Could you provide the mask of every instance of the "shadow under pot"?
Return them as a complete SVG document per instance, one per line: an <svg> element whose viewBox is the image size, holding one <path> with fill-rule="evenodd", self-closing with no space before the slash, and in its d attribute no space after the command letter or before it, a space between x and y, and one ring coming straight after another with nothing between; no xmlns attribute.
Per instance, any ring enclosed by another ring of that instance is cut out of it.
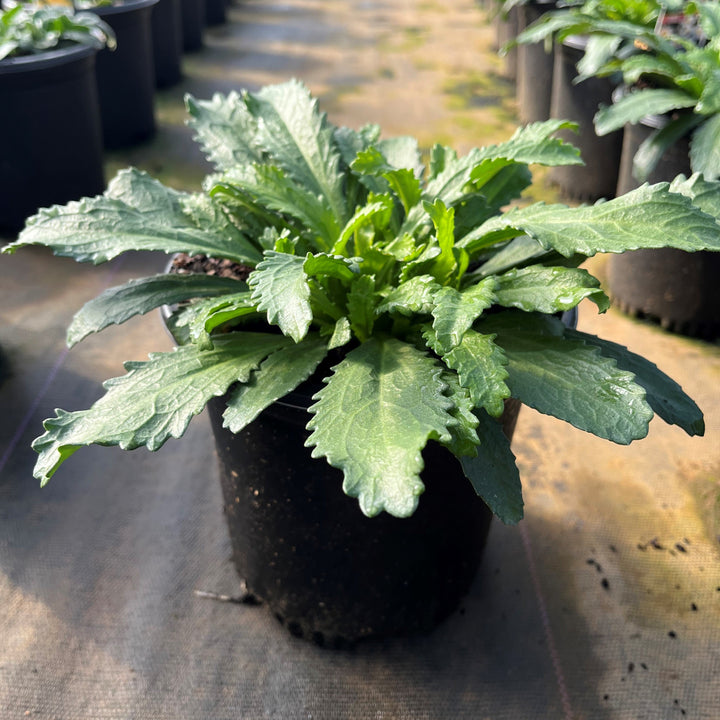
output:
<svg viewBox="0 0 720 720"><path fill-rule="evenodd" d="M671 248L637 250L609 257L608 280L609 292L614 304L625 313L656 322L669 331L710 340L720 337L720 253L707 251L691 253ZM643 141L667 122L663 116L648 116L640 123L625 126L622 157L618 182L618 195L628 192L641 184L632 174L633 159ZM679 174L690 175L689 142L686 136L668 149L648 177L647 182L654 183L673 180Z"/></svg>
<svg viewBox="0 0 720 720"><path fill-rule="evenodd" d="M571 36L555 46L550 117L574 121L579 124L579 134L563 130L556 134L580 149L584 165L573 165L552 167L548 174L549 181L558 187L566 198L578 201L593 201L602 198L613 198L616 190L622 146L622 130L600 137L595 133L593 119L601 104L610 105L614 86L609 78L591 77L577 84L573 82L578 75L577 64L583 57L587 43L587 36Z"/></svg>
<svg viewBox="0 0 720 720"><path fill-rule="evenodd" d="M547 120L550 116L551 96L554 61L554 49L546 50L544 42L529 44L521 44L517 46L517 67L516 98L519 118L522 123L528 123ZM518 34L538 20L547 12L556 8L555 0L547 0L538 2L529 2L518 6Z"/></svg>
<svg viewBox="0 0 720 720"><path fill-rule="evenodd" d="M104 189L102 130L95 74L96 50L82 44L32 55L0 60L0 96L3 100L0 115L0 135L3 139L3 149L0 155L0 232L10 234L20 230L26 219L40 208L102 193Z"/></svg>
<svg viewBox="0 0 720 720"><path fill-rule="evenodd" d="M320 387L320 376L274 404L237 435L222 427L223 397L210 400L208 410L216 442L224 504L236 569L251 594L260 599L293 634L330 647L340 647L364 638L408 635L430 631L455 610L470 587L480 563L492 515L463 474L459 461L438 443L429 442L423 453L425 467L421 476L426 488L415 513L410 518L397 518L384 513L370 519L362 514L357 501L342 492L343 474L322 459L312 459L305 443L312 394ZM521 404L509 400L502 418L505 434L511 437Z"/></svg>
<svg viewBox="0 0 720 720"><path fill-rule="evenodd" d="M156 129L154 104L155 86L155 73L151 21L151 13L158 0L128 0L117 4L92 8L114 31L117 39L116 50L103 49L97 55L97 78L105 148L112 149L126 147L143 141L153 136Z"/></svg>

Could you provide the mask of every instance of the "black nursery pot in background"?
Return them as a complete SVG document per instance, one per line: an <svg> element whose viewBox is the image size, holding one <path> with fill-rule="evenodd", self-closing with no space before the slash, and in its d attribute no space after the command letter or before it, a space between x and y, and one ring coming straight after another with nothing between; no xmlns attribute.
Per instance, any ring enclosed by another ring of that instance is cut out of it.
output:
<svg viewBox="0 0 720 720"><path fill-rule="evenodd" d="M158 0L129 0L119 4L92 8L99 16L113 28L117 39L117 47L113 52L106 48L98 53L97 64L97 78L105 148L110 149L125 147L150 138L155 132L156 127L154 110L155 74L151 22L151 13Z"/></svg>
<svg viewBox="0 0 720 720"><path fill-rule="evenodd" d="M236 568L251 593L262 599L293 634L333 647L365 637L406 635L430 630L455 610L476 576L491 521L491 512L464 476L456 458L438 444L430 441L423 454L426 466L421 476L426 487L416 511L410 518L396 518L384 513L370 519L362 514L357 501L342 492L343 475L322 459L312 459L305 445L311 391L292 393L273 405L240 433L234 434L222 427L223 398L210 401L208 409L216 441L225 509ZM505 434L512 434L520 404L510 401L503 417Z"/></svg>
<svg viewBox="0 0 720 720"><path fill-rule="evenodd" d="M226 22L226 12L227 4L226 0L205 0L205 19L208 26L220 25Z"/></svg>
<svg viewBox="0 0 720 720"><path fill-rule="evenodd" d="M186 52L194 52L200 50L203 46L203 32L206 21L206 0L181 0L182 35L183 49Z"/></svg>
<svg viewBox="0 0 720 720"><path fill-rule="evenodd" d="M26 219L41 207L99 194L104 190L102 131L95 74L96 50L85 46L75 46L34 55L0 60L0 136L3 140L3 149L0 155L0 232L11 234L19 230Z"/></svg>
<svg viewBox="0 0 720 720"><path fill-rule="evenodd" d="M183 47L182 24L182 9L181 0L159 0L152 11L151 21L153 54L156 86L160 88L168 87L179 82L182 76L182 59Z"/></svg>
<svg viewBox="0 0 720 720"><path fill-rule="evenodd" d="M554 59L554 50L547 51L544 42L530 44L520 44L517 48L517 71L516 96L519 117L522 123L529 123L547 120L550 116ZM530 2L520 5L518 9L518 34L549 11L556 8L555 0L546 0L537 2Z"/></svg>
<svg viewBox="0 0 720 720"><path fill-rule="evenodd" d="M613 303L626 313L658 322L667 330L691 336L712 340L720 336L720 253L704 251L692 253L669 248L639 250L611 256L608 265L608 284ZM640 123L625 125L624 137L617 191L618 195L628 192L641 184L632 174L633 159L642 142L666 120L661 116L649 116ZM687 176L691 173L688 138L683 138L666 151L647 179L651 183L673 180L679 173Z"/></svg>
<svg viewBox="0 0 720 720"><path fill-rule="evenodd" d="M557 135L574 144L580 149L585 165L554 166L547 175L567 198L580 201L592 201L602 198L613 198L616 190L622 145L622 131L616 131L600 138L595 134L593 119L601 104L610 105L612 96L613 85L609 78L592 77L576 84L572 83L578 74L576 65L583 56L587 40L582 36L570 36L561 43L556 43L551 104L551 117L573 120L579 124L579 135L563 130Z"/></svg>

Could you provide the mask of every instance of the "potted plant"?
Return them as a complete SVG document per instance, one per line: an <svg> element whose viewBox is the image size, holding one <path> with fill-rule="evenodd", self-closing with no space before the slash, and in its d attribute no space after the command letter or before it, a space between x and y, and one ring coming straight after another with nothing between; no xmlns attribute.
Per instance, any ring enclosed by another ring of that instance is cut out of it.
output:
<svg viewBox="0 0 720 720"><path fill-rule="evenodd" d="M355 130L333 126L301 83L293 82L187 103L197 137L217 169L199 193L180 193L131 168L118 174L103 196L40 211L5 253L38 244L80 261L102 262L130 249L187 254L212 272L163 273L107 290L77 313L67 334L69 343L162 305L171 306L168 323L179 347L126 365L127 374L106 383L107 393L88 410L57 411L33 446L40 455L34 472L44 485L71 454L90 443L156 450L168 439L182 435L191 419L208 404L216 436L234 557L249 590L267 602L294 632L325 642L428 629L455 607L473 578L491 513L511 524L523 517L522 483L499 419L518 401L620 444L644 437L654 413L692 435L704 433L702 414L692 400L653 364L617 345L567 327L557 316L587 298L604 311L609 303L597 280L578 264L593 253L670 245L690 250L720 249L720 184L693 179L639 188L626 196L590 207L535 204L502 212L532 182L527 163L579 163L577 150L552 136L568 124L556 119L520 128L509 141L458 156L451 148L435 145L425 168L413 138L381 139L376 125Z"/></svg>
<svg viewBox="0 0 720 720"><path fill-rule="evenodd" d="M629 55L613 55L592 71L598 75L619 74L624 90L616 94L614 102L598 111L595 117L595 130L600 136L626 126L640 123L649 116L661 116L663 120L649 121L646 126L654 129L641 143L632 157L632 176L639 182L646 180L662 156L680 140L687 139L690 144L689 160L691 172L702 172L707 179L717 179L720 175L720 102L718 98L717 79L720 74L720 3L716 0L689 6L682 15L673 17L675 28L669 23L661 24L662 32L646 31L638 34L634 42L635 51Z"/></svg>
<svg viewBox="0 0 720 720"><path fill-rule="evenodd" d="M3 151L0 157L0 232L15 233L21 228L26 218L40 207L102 192L105 187L102 160L102 138L94 70L96 52L104 46L114 47L113 31L94 15L74 12L68 8L22 4L0 11L0 96L3 100L0 115L0 134L3 138Z"/></svg>
<svg viewBox="0 0 720 720"><path fill-rule="evenodd" d="M654 31L647 30L635 40L632 54L613 55L595 69L596 74L620 74L623 83L614 94L612 104L601 108L595 116L596 133L602 135L623 127L624 137L618 181L618 193L626 192L646 181L654 182L671 179L680 173L702 173L707 180L720 178L720 104L718 100L717 79L720 75L720 4L716 1L687 5L683 12L665 16ZM714 253L690 254L671 249L631 253L613 258L609 266L608 280L613 299L624 311L659 321L666 329L712 340L720 334L720 291L717 284L720 261Z"/></svg>
<svg viewBox="0 0 720 720"><path fill-rule="evenodd" d="M596 133L592 121L599 106L610 103L616 80L612 73L599 73L598 69L612 58L633 53L636 39L652 29L665 8L656 0L640 0L636 2L608 2L589 0L583 4L561 8L546 13L519 34L517 44L533 46L555 39L555 62L553 70L550 116L570 118L581 126L577 143L591 172L575 167L555 168L549 177L568 197L579 200L592 200L602 197L612 197L616 190L622 147L622 132Z"/></svg>

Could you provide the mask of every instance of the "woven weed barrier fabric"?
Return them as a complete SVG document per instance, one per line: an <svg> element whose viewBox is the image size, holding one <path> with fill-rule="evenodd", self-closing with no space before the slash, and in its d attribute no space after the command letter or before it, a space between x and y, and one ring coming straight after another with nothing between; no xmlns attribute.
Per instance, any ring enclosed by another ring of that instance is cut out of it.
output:
<svg viewBox="0 0 720 720"><path fill-rule="evenodd" d="M0 720L446 720L717 720L720 716L720 395L720 346L682 339L611 311L602 317L582 307L578 326L647 356L678 381L706 412L707 436L689 439L678 429L653 421L649 438L627 447L613 446L524 407L513 442L523 481L527 518L516 528L493 523L480 572L461 608L428 637L367 642L351 650L332 651L292 637L266 609L198 597L196 590L236 596L242 589L232 564L210 429L206 417L196 417L184 439L169 442L157 453L92 447L78 451L42 491L32 476L35 455L29 446L55 408L86 409L102 392L101 381L123 373L122 362L172 348L155 313L86 339L68 354L63 336L74 312L104 288L163 270L165 257L130 254L101 267L83 266L30 247L0 261L0 545ZM322 95L322 104L336 124L380 123L386 135L415 134L423 147L448 141L461 151L507 139L515 129L512 85L496 75L502 61L494 54L491 22L474 0L416 3L400 0L328 2L321 0L247 0L228 8L229 23L205 35L206 48L186 61L182 92L162 94L157 139L117 159L163 174L172 187L196 190L209 169L183 124L182 94L188 89L197 97L299 77Z"/></svg>

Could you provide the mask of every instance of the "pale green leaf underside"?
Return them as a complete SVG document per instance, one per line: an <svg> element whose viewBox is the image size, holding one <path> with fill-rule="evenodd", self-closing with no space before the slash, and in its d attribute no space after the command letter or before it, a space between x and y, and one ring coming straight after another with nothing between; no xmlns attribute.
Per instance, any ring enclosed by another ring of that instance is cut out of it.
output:
<svg viewBox="0 0 720 720"><path fill-rule="evenodd" d="M555 416L581 429L620 444L628 444L633 440L645 437L653 412L645 398L645 390L635 382L632 373L619 369L614 360L602 356L597 348L577 340L562 337L563 326L556 318L510 311L489 317L481 325L482 331L498 333L495 342L504 350L508 360L508 385L513 397L543 413Z"/></svg>
<svg viewBox="0 0 720 720"><path fill-rule="evenodd" d="M327 343L317 338L306 338L302 343L285 346L268 356L245 384L240 385L232 391L224 416L224 426L237 433L253 421L264 410L274 402L295 389L314 372L327 353Z"/></svg>
<svg viewBox="0 0 720 720"><path fill-rule="evenodd" d="M515 524L522 519L524 506L520 476L509 442L503 432L501 424L483 411L479 411L476 416L479 422L477 432L480 439L480 447L476 457L459 457L463 470L476 492L500 520L507 524Z"/></svg>
<svg viewBox="0 0 720 720"><path fill-rule="evenodd" d="M491 219L484 224L479 234L490 234L510 230L508 237L525 233L534 237L546 248L552 248L567 258L575 254L591 256L599 252L615 253L642 248L672 247L688 251L707 250L720 250L720 224L712 217L692 205L690 199L678 193L668 192L668 183L660 183L653 185L644 185L615 199L590 206L572 207L538 204L524 208L511 210L501 217Z"/></svg>
<svg viewBox="0 0 720 720"><path fill-rule="evenodd" d="M142 446L155 451L170 437L179 438L185 431L192 417L200 412L210 398L222 395L234 381L246 381L250 373L268 354L290 342L286 337L266 333L233 333L217 338L213 348L203 351L192 345L182 346L171 352L151 355L148 362L126 363L127 375L105 382L106 394L87 410L72 412L57 410L57 417L45 421L45 434L32 443L39 456L33 473L45 485L63 461L81 447L92 444L116 445L129 450Z"/></svg>
<svg viewBox="0 0 720 720"><path fill-rule="evenodd" d="M121 324L133 316L143 314L163 305L170 305L195 298L225 294L244 287L244 283L228 278L198 274L162 274L140 279L134 279L123 285L109 288L87 303L75 314L67 333L67 344L72 346L90 334L99 331L112 324Z"/></svg>
<svg viewBox="0 0 720 720"><path fill-rule="evenodd" d="M422 451L429 438L449 442L448 426L454 422L449 412L453 404L443 393L445 386L441 379L441 368L429 357L412 346L395 339L384 340L373 338L350 352L334 370L326 385L314 398L318 401L309 409L313 416L307 427L312 432L306 444L313 447L312 457L325 456L332 466L342 469L345 476L343 488L347 495L358 498L362 511L370 517L384 510L400 518L413 514L424 487L419 475L423 468Z"/></svg>
<svg viewBox="0 0 720 720"><path fill-rule="evenodd" d="M104 195L44 209L30 219L16 242L6 247L4 251L11 252L25 245L37 244L49 246L56 255L73 257L76 261L101 263L130 250L154 250L172 253L181 252L227 258L242 263L249 261L247 255L227 233L217 233L209 228L200 228L194 225L182 207L183 194L165 187L145 173L131 169L121 171L110 183Z"/></svg>
<svg viewBox="0 0 720 720"><path fill-rule="evenodd" d="M253 290L253 301L258 303L257 308L261 311L267 311L268 322L279 326L283 333L291 337L298 342L305 336L313 318L312 310L309 302L310 290L304 268L306 258L273 251L266 251L264 259L250 276L247 282Z"/></svg>

